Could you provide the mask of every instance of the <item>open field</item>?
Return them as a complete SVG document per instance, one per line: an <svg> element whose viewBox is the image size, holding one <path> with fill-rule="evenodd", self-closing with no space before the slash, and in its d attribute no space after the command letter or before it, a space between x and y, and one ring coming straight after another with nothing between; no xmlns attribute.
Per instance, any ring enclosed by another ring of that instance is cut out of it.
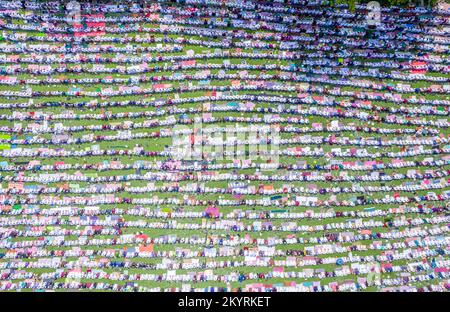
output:
<svg viewBox="0 0 450 312"><path fill-rule="evenodd" d="M449 290L450 133L449 128L450 67L448 22L449 12L385 11L382 26L372 29L365 24L366 13L361 5L352 14L344 8L315 7L262 5L258 10L188 1L175 4L163 2L133 12L99 12L94 5L89 13L83 12L81 24L67 25L62 11L36 15L42 8L8 8L0 1L0 223L0 290L167 291L175 290L278 291L328 291ZM188 138L196 142L202 153L198 158L187 159L174 146L174 135L183 127L194 129L201 121L202 129L236 129L228 145L212 133ZM271 126L278 138L236 130L244 126L262 130ZM244 151L242 155L219 155L220 148Z"/></svg>

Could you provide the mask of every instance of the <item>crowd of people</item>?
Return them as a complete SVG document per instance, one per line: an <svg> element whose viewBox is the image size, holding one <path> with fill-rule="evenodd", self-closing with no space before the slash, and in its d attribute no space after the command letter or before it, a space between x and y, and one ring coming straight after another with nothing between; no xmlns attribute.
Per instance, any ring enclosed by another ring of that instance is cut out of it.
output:
<svg viewBox="0 0 450 312"><path fill-rule="evenodd" d="M128 1L81 1L81 20L73 24L60 14L67 9L60 1L0 1L0 291L11 290L208 291L449 291L450 128L450 37L448 32L449 8L382 8L382 19L377 27L368 26L366 5L357 5L354 13L343 4L332 8L324 1L189 0L140 2ZM203 129L190 138L202 147L201 160L178 159L169 139L184 133L178 126L194 127L201 122ZM270 125L280 136L275 140L260 137L226 140L213 134L258 132ZM277 151L250 151L240 148L261 142L278 146ZM217 146L237 148L220 158Z"/></svg>

